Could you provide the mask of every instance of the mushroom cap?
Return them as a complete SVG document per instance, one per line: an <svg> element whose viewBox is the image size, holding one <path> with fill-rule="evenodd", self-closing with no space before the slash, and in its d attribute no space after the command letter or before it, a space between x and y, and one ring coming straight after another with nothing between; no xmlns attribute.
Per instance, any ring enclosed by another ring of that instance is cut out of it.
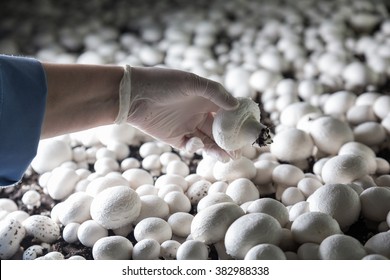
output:
<svg viewBox="0 0 390 280"><path fill-rule="evenodd" d="M134 238L138 241L145 239L154 239L160 243L160 244L165 241L171 239L172 235L172 231L171 227L168 222L160 218L154 217L151 217L144 219L137 224L134 229Z"/></svg>
<svg viewBox="0 0 390 280"><path fill-rule="evenodd" d="M307 202L309 202L310 211L317 211L322 212L328 214L334 218L339 224L342 229L351 225L358 220L359 214L360 216L361 206L359 196L349 185L341 184L326 184L316 190L312 195L308 197Z"/></svg>
<svg viewBox="0 0 390 280"><path fill-rule="evenodd" d="M260 244L253 247L249 250L245 256L244 260L286 260L286 256L284 252L277 246L273 244Z"/></svg>
<svg viewBox="0 0 390 280"><path fill-rule="evenodd" d="M141 201L137 193L128 186L116 186L107 189L99 193L94 199L91 204L90 210L92 219L96 221L101 225L107 229L116 229L132 223L139 215L141 208Z"/></svg>
<svg viewBox="0 0 390 280"><path fill-rule="evenodd" d="M258 104L249 98L238 98L239 102L239 105L237 109L227 111L227 110L220 109L215 116L212 127L212 132L215 142L221 147L226 150L234 151L241 148L245 145L254 143L256 139L245 139L240 136L241 127L243 126L244 122L251 118L255 119L258 122L260 122L260 110ZM258 135L261 133L258 131Z"/></svg>
<svg viewBox="0 0 390 280"><path fill-rule="evenodd" d="M371 174L375 173L377 165L375 160L376 156L375 152L368 146L362 143L354 141L350 141L352 142L348 142L341 146L338 152L339 155L350 154L358 155L363 157L367 165L369 170L369 174Z"/></svg>
<svg viewBox="0 0 390 280"><path fill-rule="evenodd" d="M369 170L365 160L362 156L351 154L344 154L335 156L329 159L324 165L321 173L323 181L327 184L341 184L350 183L368 174Z"/></svg>
<svg viewBox="0 0 390 280"><path fill-rule="evenodd" d="M348 142L353 141L353 134L352 130L348 124L336 118L328 116L322 116L312 121L310 127L310 134L317 148L325 153L330 154L337 154L339 150L342 145Z"/></svg>
<svg viewBox="0 0 390 280"><path fill-rule="evenodd" d="M94 220L87 220L80 225L77 232L77 236L80 243L87 247L93 247L94 243L100 239L104 237L108 236L108 231L107 229L103 227Z"/></svg>
<svg viewBox="0 0 390 280"><path fill-rule="evenodd" d="M160 243L153 239L143 239L136 243L134 246L132 253L133 260L155 260L159 258L161 248Z"/></svg>
<svg viewBox="0 0 390 280"><path fill-rule="evenodd" d="M390 211L390 189L385 187L380 187L374 186L364 190L360 195L361 207L362 213L365 218L372 221L378 222L385 221L387 216Z"/></svg>
<svg viewBox="0 0 390 280"><path fill-rule="evenodd" d="M372 253L380 254L389 259L390 259L390 232L389 231L385 232L378 233L370 238L364 245L364 246L367 251L367 252Z"/></svg>
<svg viewBox="0 0 390 280"><path fill-rule="evenodd" d="M162 258L166 260L175 260L176 258L177 251L181 244L178 241L174 240L167 240L162 243L160 249L161 247L161 249L160 253Z"/></svg>
<svg viewBox="0 0 390 280"><path fill-rule="evenodd" d="M366 256L366 251L361 243L356 239L351 236L342 234L335 234L330 236L329 236L322 241L319 248L319 257L324 260L359 260Z"/></svg>
<svg viewBox="0 0 390 280"><path fill-rule="evenodd" d="M60 236L60 229L57 223L56 223L50 218L46 216L40 215L33 215L24 220L22 224L26 231L26 234L32 236L40 241L48 243L52 243L57 240Z"/></svg>
<svg viewBox="0 0 390 280"><path fill-rule="evenodd" d="M236 204L231 202L224 202L207 207L198 213L193 219L191 225L191 235L194 240L198 240L203 242L207 244L212 244L217 242L223 239L228 228L235 220L244 215L244 211Z"/></svg>
<svg viewBox="0 0 390 280"><path fill-rule="evenodd" d="M177 236L181 237L185 237L185 238L189 236L191 232L191 224L193 220L194 216L188 213L184 212L178 212L174 213L169 217L167 222L168 222L172 229L172 233Z"/></svg>
<svg viewBox="0 0 390 280"><path fill-rule="evenodd" d="M240 178L235 180L229 184L226 190L226 194L230 196L233 200L236 203L240 205L246 202L255 200L259 198L259 191L255 185L254 186L253 182L248 179L244 178Z"/></svg>
<svg viewBox="0 0 390 280"><path fill-rule="evenodd" d="M280 202L274 199L268 198L261 198L251 202L246 211L248 213L263 213L268 214L276 219L277 219L281 226L282 227L284 227L289 221L289 214L287 208Z"/></svg>
<svg viewBox="0 0 390 280"><path fill-rule="evenodd" d="M294 221L291 226L291 230L293 237L295 241L301 244L310 242L319 244L327 237L334 234L338 234L342 232L336 220L329 215L325 213L317 212L307 212L297 217Z"/></svg>
<svg viewBox="0 0 390 280"><path fill-rule="evenodd" d="M93 197L84 192L77 192L72 194L65 200L63 205L58 213L58 218L63 225L66 225L70 223L75 222L80 224L85 221L91 219L90 210L90 206L93 200Z"/></svg>
<svg viewBox="0 0 390 280"><path fill-rule="evenodd" d="M127 260L131 259L133 247L132 243L127 238L120 236L108 236L98 239L93 246L92 251L92 255L95 260Z"/></svg>
<svg viewBox="0 0 390 280"><path fill-rule="evenodd" d="M19 250L21 241L22 241L26 234L26 231L20 222L14 219L4 218L6 219L1 220L0 225L0 259L8 259L12 257Z"/></svg>
<svg viewBox="0 0 390 280"><path fill-rule="evenodd" d="M226 194L221 192L216 192L214 193L208 193L208 195L202 198L197 205L197 212L199 212L204 209L208 207L219 203L228 202L233 202L232 198Z"/></svg>
<svg viewBox="0 0 390 280"><path fill-rule="evenodd" d="M177 251L177 260L206 260L208 257L208 249L206 245L202 242L197 240L188 240L183 243L180 246Z"/></svg>
<svg viewBox="0 0 390 280"><path fill-rule="evenodd" d="M169 207L168 205L163 199L156 195L145 195L140 197L141 203L141 209L139 214L137 218L133 223L137 223L145 218L149 217L153 217L166 218L169 214Z"/></svg>
<svg viewBox="0 0 390 280"><path fill-rule="evenodd" d="M314 144L309 134L299 129L293 128L287 128L276 134L273 138L273 142L270 146L271 153L275 155L279 160L289 162L293 162L306 159L310 157L313 152Z"/></svg>
<svg viewBox="0 0 390 280"><path fill-rule="evenodd" d="M249 159L245 157L240 158L235 160L231 160L225 163L219 161L214 164L213 170L213 174L216 180L227 181L232 181L239 178L243 178L252 179L256 174L256 169L253 162Z"/></svg>
<svg viewBox="0 0 390 280"><path fill-rule="evenodd" d="M37 153L35 157L31 162L31 166L37 173L41 174L52 170L60 165L65 162L72 160L72 151L70 145L66 141L57 139L46 139L40 141L37 149Z"/></svg>
<svg viewBox="0 0 390 280"><path fill-rule="evenodd" d="M281 237L281 227L278 221L270 215L262 213L250 213L239 218L232 223L226 232L224 242L225 240L226 252L235 259L244 259L247 252L256 245L266 243L277 245L280 241Z"/></svg>

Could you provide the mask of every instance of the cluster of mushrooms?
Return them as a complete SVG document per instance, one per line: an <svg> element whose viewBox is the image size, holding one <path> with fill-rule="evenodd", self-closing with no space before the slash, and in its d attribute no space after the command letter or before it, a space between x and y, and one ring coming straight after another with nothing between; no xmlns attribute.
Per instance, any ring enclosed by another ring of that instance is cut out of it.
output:
<svg viewBox="0 0 390 280"><path fill-rule="evenodd" d="M228 162L220 162L199 150L194 153L176 150L153 139L127 124L105 126L40 141L37 155L25 176L39 175L36 183L20 186L24 193L21 201L16 202L8 198L0 198L0 259L86 259L79 255L66 256L51 246L59 240L91 248L93 260L126 259L207 260L214 249L218 259L338 260L338 259L390 260L390 166L389 162L390 106L390 19L388 2L367 0L319 1L302 0L294 1L196 1L192 3L161 1L148 5L150 1L96 1L78 2L34 0L34 10L24 1L0 20L1 31L0 52L30 55L42 60L61 63L81 63L168 67L182 69L219 82L240 101L240 107L234 112L218 111L213 126L213 135L218 145L229 151L240 149L242 153ZM55 203L49 213L29 214L19 206L32 210L39 208L43 194L51 197ZM364 226L370 234L363 241L349 234L356 223ZM21 245L26 237L32 237L35 245L26 248ZM84 17L87 10L94 16ZM268 125L262 124L267 117Z"/></svg>

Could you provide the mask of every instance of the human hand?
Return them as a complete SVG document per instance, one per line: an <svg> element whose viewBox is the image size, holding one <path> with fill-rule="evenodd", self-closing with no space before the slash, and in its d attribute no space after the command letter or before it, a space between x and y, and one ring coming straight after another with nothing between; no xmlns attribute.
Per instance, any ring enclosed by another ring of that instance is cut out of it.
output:
<svg viewBox="0 0 390 280"><path fill-rule="evenodd" d="M126 120L135 127L159 140L168 144L177 149L186 149L191 152L202 147L205 152L221 161L227 161L232 156L218 146L213 139L212 133L213 113L220 109L231 110L238 106L238 101L224 89L221 84L184 71L153 67L154 68L131 67L131 82L130 107Z"/></svg>

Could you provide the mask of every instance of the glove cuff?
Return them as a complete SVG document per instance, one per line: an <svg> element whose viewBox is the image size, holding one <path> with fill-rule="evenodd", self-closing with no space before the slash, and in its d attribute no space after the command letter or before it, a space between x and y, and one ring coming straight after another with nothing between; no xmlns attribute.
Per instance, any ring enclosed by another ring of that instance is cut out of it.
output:
<svg viewBox="0 0 390 280"><path fill-rule="evenodd" d="M127 121L129 109L130 109L131 84L131 66L129 65L125 65L124 68L124 74L120 83L119 92L119 111L117 116L114 122L116 124L121 124Z"/></svg>

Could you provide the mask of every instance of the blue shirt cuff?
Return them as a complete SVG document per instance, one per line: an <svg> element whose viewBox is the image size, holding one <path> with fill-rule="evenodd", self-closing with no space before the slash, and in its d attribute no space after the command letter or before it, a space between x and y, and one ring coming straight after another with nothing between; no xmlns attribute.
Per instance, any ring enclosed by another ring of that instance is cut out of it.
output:
<svg viewBox="0 0 390 280"><path fill-rule="evenodd" d="M37 60L29 58L0 55L0 186L7 186L12 185L20 181L24 173L35 156L40 137L45 110L47 93L47 86L45 72L41 63Z"/></svg>

